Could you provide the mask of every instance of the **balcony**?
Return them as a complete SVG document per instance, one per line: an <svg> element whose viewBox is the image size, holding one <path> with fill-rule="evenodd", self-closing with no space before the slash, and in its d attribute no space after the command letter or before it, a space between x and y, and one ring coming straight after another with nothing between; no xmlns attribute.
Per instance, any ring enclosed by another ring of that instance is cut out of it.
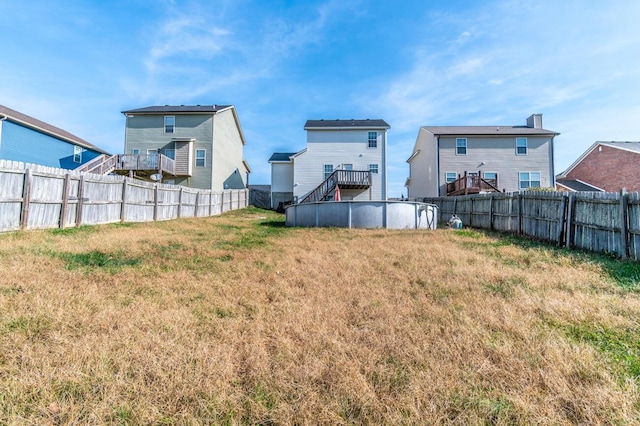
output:
<svg viewBox="0 0 640 426"><path fill-rule="evenodd" d="M176 176L175 171L175 161L172 159L161 154L117 154L115 164L115 173L144 178L156 174L160 174L172 176Z"/></svg>
<svg viewBox="0 0 640 426"><path fill-rule="evenodd" d="M501 192L497 186L498 184L497 179L485 179L479 176L469 175L465 172L465 174L454 181L450 182L446 184L447 196L465 195L472 194L495 192Z"/></svg>

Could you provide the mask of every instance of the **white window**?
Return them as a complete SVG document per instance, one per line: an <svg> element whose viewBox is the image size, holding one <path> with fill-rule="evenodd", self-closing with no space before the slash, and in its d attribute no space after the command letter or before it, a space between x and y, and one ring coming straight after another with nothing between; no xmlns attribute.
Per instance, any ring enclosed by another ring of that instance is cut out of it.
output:
<svg viewBox="0 0 640 426"><path fill-rule="evenodd" d="M195 152L195 167L205 167L206 154L206 150L204 149L196 149Z"/></svg>
<svg viewBox="0 0 640 426"><path fill-rule="evenodd" d="M527 153L527 138L522 137L524 138L516 138L516 155L526 155Z"/></svg>
<svg viewBox="0 0 640 426"><path fill-rule="evenodd" d="M175 149L165 149L164 151L164 155L169 158L175 160Z"/></svg>
<svg viewBox="0 0 640 426"><path fill-rule="evenodd" d="M164 119L164 132L167 133L174 133L175 123L175 116L165 116Z"/></svg>
<svg viewBox="0 0 640 426"><path fill-rule="evenodd" d="M81 163L82 161L82 147L78 146L74 146L73 157L73 161L76 163Z"/></svg>
<svg viewBox="0 0 640 426"><path fill-rule="evenodd" d="M377 132L373 131L374 132L368 132L368 147L371 148L377 148Z"/></svg>
<svg viewBox="0 0 640 426"><path fill-rule="evenodd" d="M452 182L456 180L457 180L457 173L455 172L445 172L445 182L448 183Z"/></svg>
<svg viewBox="0 0 640 426"><path fill-rule="evenodd" d="M540 187L541 179L541 172L519 172L519 189L525 189L537 187Z"/></svg>
<svg viewBox="0 0 640 426"><path fill-rule="evenodd" d="M467 138L457 138L456 141L456 155L466 155L467 153Z"/></svg>
<svg viewBox="0 0 640 426"><path fill-rule="evenodd" d="M132 149L132 154L134 155L138 155L140 154L140 150L138 149Z"/></svg>
<svg viewBox="0 0 640 426"><path fill-rule="evenodd" d="M344 164L343 166L344 170L350 171L353 170L353 164Z"/></svg>
<svg viewBox="0 0 640 426"><path fill-rule="evenodd" d="M327 179L333 172L333 165L331 164L326 164L323 166L324 174L324 179Z"/></svg>
<svg viewBox="0 0 640 426"><path fill-rule="evenodd" d="M488 180L496 180L497 182L497 176L498 176L497 172L484 172L483 175L483 179Z"/></svg>
<svg viewBox="0 0 640 426"><path fill-rule="evenodd" d="M378 164L369 164L369 171L373 174L378 174Z"/></svg>

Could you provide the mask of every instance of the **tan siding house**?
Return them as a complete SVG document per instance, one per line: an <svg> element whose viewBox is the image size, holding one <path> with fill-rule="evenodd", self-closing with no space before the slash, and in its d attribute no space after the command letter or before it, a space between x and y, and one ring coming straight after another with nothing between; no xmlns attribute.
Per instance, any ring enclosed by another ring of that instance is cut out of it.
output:
<svg viewBox="0 0 640 426"><path fill-rule="evenodd" d="M542 128L542 117L539 113L528 117L526 126L424 126L420 128L412 154L408 160L410 172L405 184L409 198L416 198L448 195L447 183L467 176L477 176L490 182L496 187L491 190L511 192L527 189L531 187L554 187L553 152L554 139L559 133Z"/></svg>
<svg viewBox="0 0 640 426"><path fill-rule="evenodd" d="M246 188L248 179L249 167L243 159L244 138L234 105L198 105L196 106L154 106L124 111L126 118L125 143L125 154L151 155L157 152L175 161L175 175L162 177L164 182L178 184L197 188L221 190Z"/></svg>

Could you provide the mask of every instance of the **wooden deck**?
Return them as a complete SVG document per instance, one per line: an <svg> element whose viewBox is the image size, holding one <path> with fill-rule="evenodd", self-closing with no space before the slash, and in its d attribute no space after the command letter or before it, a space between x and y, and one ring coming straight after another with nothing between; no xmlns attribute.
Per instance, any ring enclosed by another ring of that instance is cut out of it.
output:
<svg viewBox="0 0 640 426"><path fill-rule="evenodd" d="M447 196L465 195L472 194L496 192L501 192L497 187L497 179L485 179L479 176L470 176L465 173L465 175L452 182L447 183Z"/></svg>
<svg viewBox="0 0 640 426"><path fill-rule="evenodd" d="M304 197L299 203L322 201L335 189L336 185L340 187L340 189L367 189L371 187L372 183L372 175L370 171L336 170L324 181L319 186Z"/></svg>
<svg viewBox="0 0 640 426"><path fill-rule="evenodd" d="M114 157L116 157L114 169L116 174L125 175L134 175L138 177L149 177L154 174L161 174L171 176L177 176L175 173L175 161L161 154L119 154Z"/></svg>

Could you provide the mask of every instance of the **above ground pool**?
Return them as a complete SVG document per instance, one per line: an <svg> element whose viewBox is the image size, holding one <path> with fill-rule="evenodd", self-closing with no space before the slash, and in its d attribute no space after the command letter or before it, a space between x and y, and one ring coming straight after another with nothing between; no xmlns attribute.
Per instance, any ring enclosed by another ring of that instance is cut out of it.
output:
<svg viewBox="0 0 640 426"><path fill-rule="evenodd" d="M400 229L436 229L437 219L437 206L432 204L404 201L327 201L321 202L294 204L286 207L286 226L315 227L375 228Z"/></svg>

